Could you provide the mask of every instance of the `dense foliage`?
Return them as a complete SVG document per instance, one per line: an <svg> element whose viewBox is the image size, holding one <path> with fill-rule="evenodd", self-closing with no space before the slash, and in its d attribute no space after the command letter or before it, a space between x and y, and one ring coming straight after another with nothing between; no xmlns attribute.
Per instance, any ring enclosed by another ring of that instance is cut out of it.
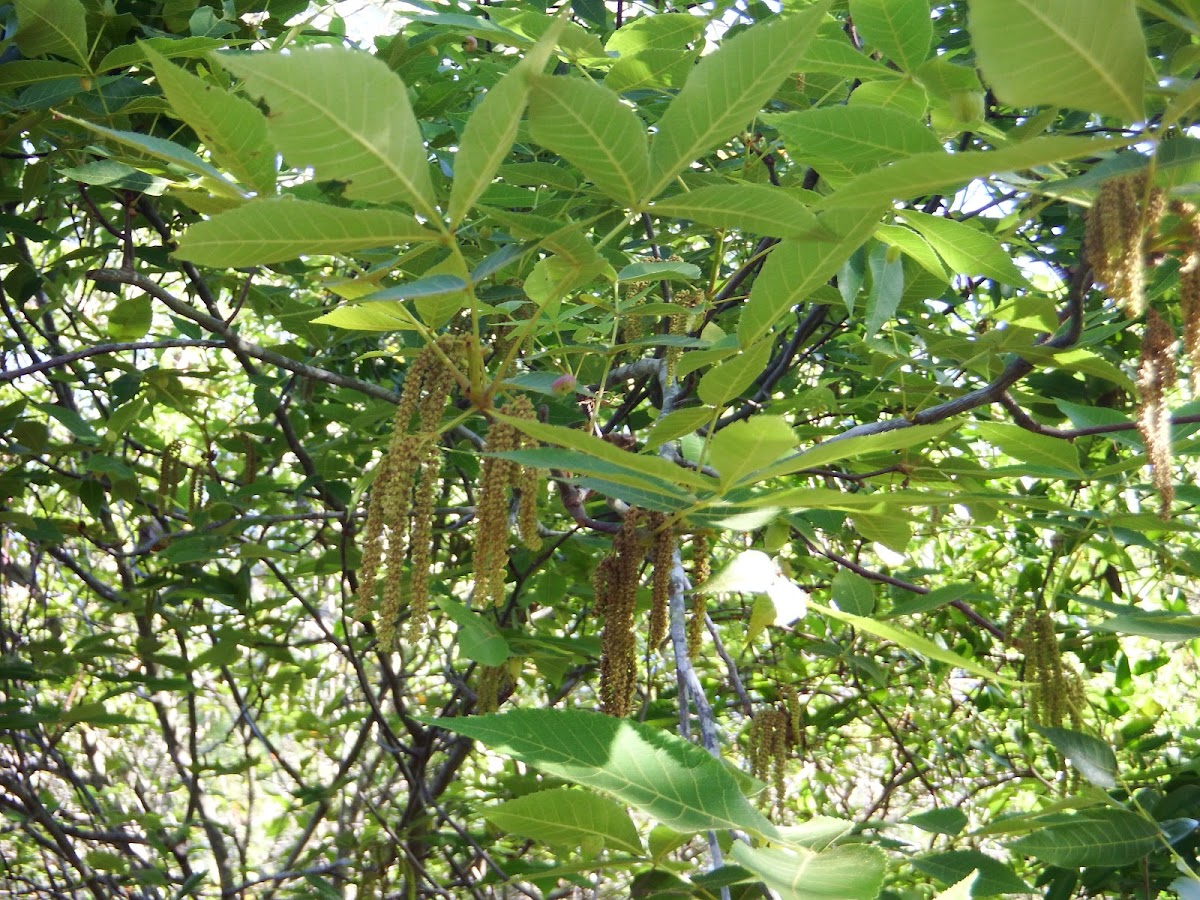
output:
<svg viewBox="0 0 1200 900"><path fill-rule="evenodd" d="M736 897L1199 896L1200 784L1195 456L1200 415L1200 139L1200 4L1194 0L840 0L397 4L396 30L356 47L326 0L11 0L3 15L0 253L0 886L11 897Z"/></svg>

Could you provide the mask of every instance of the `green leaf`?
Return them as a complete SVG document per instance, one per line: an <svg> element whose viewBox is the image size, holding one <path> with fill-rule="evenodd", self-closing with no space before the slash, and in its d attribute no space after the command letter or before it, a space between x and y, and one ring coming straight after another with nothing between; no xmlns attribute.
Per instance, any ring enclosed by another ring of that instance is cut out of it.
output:
<svg viewBox="0 0 1200 900"><path fill-rule="evenodd" d="M108 52L96 67L96 72L101 73L118 69L122 70L149 61L145 48L151 48L164 58L170 59L204 57L212 51L228 46L231 42L209 37L188 37L184 38L164 37L156 37L139 40L135 43L118 46Z"/></svg>
<svg viewBox="0 0 1200 900"><path fill-rule="evenodd" d="M849 107L844 105L762 116L765 122L778 130L794 157L810 163L823 171L832 166L832 174L857 174L917 153L940 152L941 144L934 132L922 122L899 110L862 105Z"/></svg>
<svg viewBox="0 0 1200 900"><path fill-rule="evenodd" d="M898 72L869 57L846 41L817 37L810 42L800 61L799 71L827 73L846 78L866 80L881 79L895 80L900 77Z"/></svg>
<svg viewBox="0 0 1200 900"><path fill-rule="evenodd" d="M190 150L174 142L153 136L127 131L116 130L59 112L56 116L155 159L163 161L189 174L201 176L204 180L204 186L223 197L242 199L242 192L228 181L224 175Z"/></svg>
<svg viewBox="0 0 1200 900"><path fill-rule="evenodd" d="M973 870L965 877L934 897L933 900L966 900L973 896L973 890L978 881L977 873Z"/></svg>
<svg viewBox="0 0 1200 900"><path fill-rule="evenodd" d="M150 330L153 320L152 302L149 295L142 294L136 297L119 300L116 306L108 315L108 334L114 341L132 341L140 339Z"/></svg>
<svg viewBox="0 0 1200 900"><path fill-rule="evenodd" d="M657 456L628 452L585 431L506 416L500 413L493 413L496 418L508 423L523 433L539 441L574 450L589 456L667 483L683 485L703 490L715 488L715 480L698 472L678 466Z"/></svg>
<svg viewBox="0 0 1200 900"><path fill-rule="evenodd" d="M88 76L88 70L76 64L58 60L31 59L10 61L0 65L0 87L13 88L33 84L58 82L68 78L80 79Z"/></svg>
<svg viewBox="0 0 1200 900"><path fill-rule="evenodd" d="M1019 680L992 671L976 662L944 648L930 640L907 630L873 619L859 616L811 603L812 608L817 612L846 623L866 632L927 657L970 672L984 679L1004 684L1019 685Z"/></svg>
<svg viewBox="0 0 1200 900"><path fill-rule="evenodd" d="M365 299L373 302L384 301L395 301L416 298L435 297L463 292L467 286L467 281L455 275L445 274L433 274L366 295Z"/></svg>
<svg viewBox="0 0 1200 900"><path fill-rule="evenodd" d="M159 84L177 116L189 125L206 145L215 160L223 165L243 183L253 188L261 195L275 194L275 152L268 138L266 118L255 105L244 99L233 95L169 62L147 43L142 47L147 58L153 65Z"/></svg>
<svg viewBox="0 0 1200 900"><path fill-rule="evenodd" d="M50 55L65 57L87 68L88 64L88 41L85 6L78 0L15 0L14 6L18 22L18 27L15 38L17 46L25 57L36 57Z"/></svg>
<svg viewBox="0 0 1200 900"><path fill-rule="evenodd" d="M1141 611L1114 616L1093 626L1097 630L1113 633L1135 635L1164 642L1189 641L1200 637L1200 616L1181 615L1156 611L1148 612Z"/></svg>
<svg viewBox="0 0 1200 900"><path fill-rule="evenodd" d="M855 827L854 822L845 819L817 815L801 824L780 828L781 842L793 847L799 846L819 852L830 846L839 839L851 833Z"/></svg>
<svg viewBox="0 0 1200 900"><path fill-rule="evenodd" d="M713 407L720 408L751 386L765 368L773 348L773 340L764 340L715 366L702 376L696 390L702 402Z"/></svg>
<svg viewBox="0 0 1200 900"><path fill-rule="evenodd" d="M69 179L90 185L103 186L118 190L131 190L153 196L161 196L172 183L168 180L151 175L111 159L100 159L78 166L64 166L59 168L58 172Z"/></svg>
<svg viewBox="0 0 1200 900"><path fill-rule="evenodd" d="M1114 752L1108 744L1096 738L1076 731L1054 727L1038 727L1038 732L1048 739L1053 745L1085 779L1100 788L1110 790L1117 787L1117 760Z"/></svg>
<svg viewBox="0 0 1200 900"><path fill-rule="evenodd" d="M435 602L458 625L457 644L461 653L469 659L487 666L499 666L511 656L509 645L494 622L449 597L443 595L438 597Z"/></svg>
<svg viewBox="0 0 1200 900"><path fill-rule="evenodd" d="M943 281L948 283L950 277L940 258L927 241L919 234L906 227L890 225L879 225L874 234L881 242L899 249L933 275Z"/></svg>
<svg viewBox="0 0 1200 900"><path fill-rule="evenodd" d="M448 207L449 226L456 227L475 204L494 178L499 167L511 149L530 94L529 76L541 73L560 34L569 8L565 6L539 40L514 67L491 88L467 120L454 161L454 175Z"/></svg>
<svg viewBox="0 0 1200 900"><path fill-rule="evenodd" d="M1144 86L1147 69L1145 40L1135 0L969 0L969 27L979 66L986 80L1004 103L1017 107L1058 106L1108 114L1130 123L1144 119Z"/></svg>
<svg viewBox="0 0 1200 900"><path fill-rule="evenodd" d="M1005 249L996 238L966 223L943 217L929 215L913 210L904 210L901 216L904 222L922 235L936 251L953 273L961 275L982 275L1005 284L1026 286L1028 282Z"/></svg>
<svg viewBox="0 0 1200 900"><path fill-rule="evenodd" d="M742 346L750 346L766 335L777 320L806 299L829 280L867 239L878 224L885 206L840 209L820 214L819 221L837 237L814 240L785 240L773 248L755 281L737 326L738 339Z"/></svg>
<svg viewBox="0 0 1200 900"><path fill-rule="evenodd" d="M426 151L403 81L375 56L339 46L291 49L288 54L265 52L216 55L217 62L244 81L246 91L270 105L269 131L281 153L295 167L312 167L318 179L346 181L346 197L376 203L405 202L426 219L439 221Z"/></svg>
<svg viewBox="0 0 1200 900"><path fill-rule="evenodd" d="M1069 868L1092 866L1118 867L1135 863L1159 846L1162 833L1157 824L1136 813L1117 808L1090 809L1067 817L1055 817L1045 827L1010 844L1011 849L1028 856L1033 856L1053 865Z"/></svg>
<svg viewBox="0 0 1200 900"><path fill-rule="evenodd" d="M639 90L677 88L684 83L694 67L697 55L697 50L669 50L649 49L634 55L623 56L615 61L604 80L605 86L619 93L626 93Z"/></svg>
<svg viewBox="0 0 1200 900"><path fill-rule="evenodd" d="M977 850L959 850L916 857L911 860L914 867L944 883L953 884L969 877L973 872L978 874L969 896L980 897L1006 893L1028 893L1032 889L1014 873L1011 867Z"/></svg>
<svg viewBox="0 0 1200 900"><path fill-rule="evenodd" d="M724 42L719 49L701 59L658 123L658 131L651 147L649 196L655 196L680 172L702 155L744 128L785 78L797 70L800 58L828 10L829 0L819 0L803 12L754 26Z"/></svg>
<svg viewBox="0 0 1200 900"><path fill-rule="evenodd" d="M575 788L561 787L529 794L483 810L485 817L502 830L545 843L553 847L568 849L590 845L598 839L608 848L632 854L642 854L642 844L632 820L624 807L603 796Z"/></svg>
<svg viewBox="0 0 1200 900"><path fill-rule="evenodd" d="M968 823L968 818L962 810L952 807L933 809L907 817L904 821L921 829L931 833L955 836L961 833ZM944 878L944 881L953 880Z"/></svg>
<svg viewBox="0 0 1200 900"><path fill-rule="evenodd" d="M708 447L708 461L720 474L722 486L726 488L735 483L745 481L745 476L773 463L796 447L797 437L784 417L764 415L734 422L713 435Z"/></svg>
<svg viewBox="0 0 1200 900"><path fill-rule="evenodd" d="M646 50L683 50L700 37L704 29L705 20L701 17L685 13L659 13L652 15L645 15L628 22L614 32L605 45L605 50L623 56L640 53Z"/></svg>
<svg viewBox="0 0 1200 900"><path fill-rule="evenodd" d="M607 482L611 490L621 486L628 487L650 501L654 508L666 507L673 510L689 505L692 500L689 494L671 481L649 473L641 466L640 461L656 459L652 457L625 453L626 459L600 459L575 450L545 447L541 448L497 452L492 455L520 463L525 466L546 469L555 469L570 473L573 477L592 476Z"/></svg>
<svg viewBox="0 0 1200 900"><path fill-rule="evenodd" d="M683 281L687 282L696 280L702 276L701 270L693 264L680 261L664 261L662 262L646 262L634 263L624 267L617 275L617 281L653 281L662 280Z"/></svg>
<svg viewBox="0 0 1200 900"><path fill-rule="evenodd" d="M649 208L649 212L661 216L691 220L714 228L739 230L747 233L783 237L812 237L821 234L817 218L810 210L784 190L763 185L741 184L705 186L658 201Z"/></svg>
<svg viewBox="0 0 1200 900"><path fill-rule="evenodd" d="M399 304L391 302L371 302L366 304L341 306L310 321L314 323L353 330L374 331L394 331L414 328L413 319Z"/></svg>
<svg viewBox="0 0 1200 900"><path fill-rule="evenodd" d="M180 257L204 265L232 267L267 264L314 254L337 254L372 248L389 247L438 239L438 234L422 226L410 214L380 209L348 209L317 202L286 198L253 201L195 224L185 234L176 253Z"/></svg>
<svg viewBox="0 0 1200 900"><path fill-rule="evenodd" d="M875 336L884 325L893 319L904 293L904 273L902 260L885 245L881 243L873 247L868 256L868 265L872 278L865 310L864 339L869 340Z"/></svg>
<svg viewBox="0 0 1200 900"><path fill-rule="evenodd" d="M933 30L928 0L850 0L850 11L855 28L865 43L881 51L885 57L893 61L906 71L912 72L926 59L933 36Z"/></svg>
<svg viewBox="0 0 1200 900"><path fill-rule="evenodd" d="M831 598L839 610L858 616L869 616L873 611L876 603L874 586L869 580L854 572L843 568L838 571L831 583Z"/></svg>
<svg viewBox="0 0 1200 900"><path fill-rule="evenodd" d="M673 410L656 421L645 443L648 449L655 449L668 442L693 432L712 421L715 416L715 410L708 406L698 406L694 407L686 407Z"/></svg>
<svg viewBox="0 0 1200 900"><path fill-rule="evenodd" d="M874 900L882 885L886 862L883 852L876 848L858 844L835 847L819 853L803 849L791 850L779 848L753 848L743 842L735 842L729 854L736 862L752 871L783 900Z"/></svg>
<svg viewBox="0 0 1200 900"><path fill-rule="evenodd" d="M976 179L1010 171L1018 171L1092 155L1101 155L1122 147L1128 141L1064 136L1037 137L1015 145L991 151L917 154L852 179L826 198L822 205L831 209L838 206L857 207L957 189Z"/></svg>
<svg viewBox="0 0 1200 900"><path fill-rule="evenodd" d="M978 592L977 586L973 584L960 583L947 585L933 590L926 594L918 594L910 596L895 604L890 612L890 616L912 615L932 610L965 598Z"/></svg>
<svg viewBox="0 0 1200 900"><path fill-rule="evenodd" d="M607 794L677 831L691 833L712 829L739 829L772 839L777 831L741 792L731 772L702 748L676 736L633 721L580 710L523 709L497 715L460 718L422 719L453 732L463 734L542 771Z"/></svg>
<svg viewBox="0 0 1200 900"><path fill-rule="evenodd" d="M821 467L841 460L870 453L904 450L935 438L956 426L952 423L942 422L933 424L913 426L875 434L827 440L772 467L763 477L780 477L801 470Z"/></svg>
<svg viewBox="0 0 1200 900"><path fill-rule="evenodd" d="M574 165L606 195L630 207L636 205L644 193L649 173L648 146L645 127L631 108L622 103L614 92L587 79L550 76L534 76L530 78L531 90L529 113L531 133L534 140L561 155Z"/></svg>
<svg viewBox="0 0 1200 900"><path fill-rule="evenodd" d="M1006 455L1031 465L1046 467L1078 474L1083 474L1079 464L1078 450L1073 444L1063 439L1036 433L1011 423L979 422L975 426L977 432L982 439L993 445Z"/></svg>

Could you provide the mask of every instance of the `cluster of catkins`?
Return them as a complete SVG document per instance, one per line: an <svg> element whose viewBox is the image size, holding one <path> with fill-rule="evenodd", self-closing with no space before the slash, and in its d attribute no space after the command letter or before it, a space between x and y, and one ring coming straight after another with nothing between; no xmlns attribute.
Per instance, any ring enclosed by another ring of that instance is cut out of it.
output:
<svg viewBox="0 0 1200 900"><path fill-rule="evenodd" d="M455 380L451 366L466 357L466 339L449 335L423 350L411 364L395 415L391 440L377 468L364 529L357 615L363 618L373 605L377 583L382 575L383 585L377 624L378 637L383 646L392 647L396 642L403 590L403 563L410 559L408 592L409 629L422 628L428 613L430 560L435 493L440 465L438 443L442 415Z"/></svg>
<svg viewBox="0 0 1200 900"><path fill-rule="evenodd" d="M1177 380L1174 330L1155 309L1149 308L1145 291L1145 265L1168 215L1177 220L1182 235L1182 262L1179 273L1180 301L1184 348L1190 360L1192 387L1200 390L1200 215L1194 204L1167 200L1165 192L1152 184L1146 174L1109 179L1103 184L1087 216L1084 249L1097 283L1103 284L1129 316L1146 318L1137 378L1138 394L1137 426L1146 446L1161 517L1168 518L1174 497L1170 435L1170 417L1164 396Z"/></svg>
<svg viewBox="0 0 1200 900"><path fill-rule="evenodd" d="M793 685L780 685L779 690L781 702L765 706L754 713L746 733L747 753L752 775L767 784L770 789L766 797L769 803L772 793L776 804L782 804L785 794L785 765L791 750L800 743L803 729L803 716L798 694Z"/></svg>
<svg viewBox="0 0 1200 900"><path fill-rule="evenodd" d="M1044 726L1059 727L1066 723L1077 729L1080 725L1084 700L1082 679L1064 658L1058 639L1053 618L1047 611L1031 607L1024 611L1016 644L1024 654L1026 669L1025 682L1030 685L1029 709L1035 723Z"/></svg>

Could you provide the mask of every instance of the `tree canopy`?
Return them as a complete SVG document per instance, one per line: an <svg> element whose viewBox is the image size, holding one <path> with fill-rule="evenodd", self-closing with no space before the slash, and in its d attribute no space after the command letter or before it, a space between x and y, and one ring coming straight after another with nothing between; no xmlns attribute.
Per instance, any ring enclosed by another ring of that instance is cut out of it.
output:
<svg viewBox="0 0 1200 900"><path fill-rule="evenodd" d="M395 3L395 30L357 42L329 0L15 0L2 4L0 188L0 886L14 898L536 897L743 898L1200 897L1199 597L1195 465L1200 443L1200 2L1191 0L850 0Z"/></svg>

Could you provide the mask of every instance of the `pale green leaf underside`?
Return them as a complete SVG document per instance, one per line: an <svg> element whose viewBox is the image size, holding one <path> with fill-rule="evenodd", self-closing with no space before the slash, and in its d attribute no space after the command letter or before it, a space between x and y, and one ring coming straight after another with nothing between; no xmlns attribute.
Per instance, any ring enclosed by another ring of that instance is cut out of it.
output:
<svg viewBox="0 0 1200 900"><path fill-rule="evenodd" d="M607 797L574 788L555 788L526 795L484 810L485 817L501 829L557 847L571 848L585 846L599 838L607 848L635 854L643 852L641 841L626 809Z"/></svg>
<svg viewBox="0 0 1200 900"><path fill-rule="evenodd" d="M345 181L347 198L377 203L406 202L427 219L438 219L426 150L403 82L380 60L368 54L339 47L296 49L288 53L221 54L215 58L227 69L244 80L248 92L265 100L271 109L269 130L284 158L294 166L312 166L318 178Z"/></svg>
<svg viewBox="0 0 1200 900"><path fill-rule="evenodd" d="M797 441L795 433L785 419L779 416L757 416L750 419L734 422L716 433L710 442L708 461L719 472L722 485L730 485L747 475L768 466L795 448Z"/></svg>
<svg viewBox="0 0 1200 900"><path fill-rule="evenodd" d="M935 133L921 122L899 110L864 106L839 106L764 116L764 120L779 131L789 149L795 157L818 164L823 161L830 161L855 173L866 171L881 164L918 153L939 152L941 145Z"/></svg>
<svg viewBox="0 0 1200 900"><path fill-rule="evenodd" d="M530 94L529 76L541 73L566 22L565 14L570 8L566 6L519 63L515 66L490 89L468 118L454 161L454 174L448 206L448 215L451 227L457 227L493 180L500 165L511 149Z"/></svg>
<svg viewBox="0 0 1200 900"><path fill-rule="evenodd" d="M438 234L424 227L408 214L389 210L340 208L317 202L282 198L250 202L192 226L181 241L177 255L203 265L231 267L268 264L307 255L344 253L371 248L384 247L438 239Z"/></svg>
<svg viewBox="0 0 1200 900"><path fill-rule="evenodd" d="M735 229L751 234L785 237L815 236L820 230L816 215L783 189L753 184L710 185L658 201L650 207L650 212L662 216L691 220L714 228Z"/></svg>
<svg viewBox="0 0 1200 900"><path fill-rule="evenodd" d="M649 158L645 127L633 111L622 103L614 92L586 79L549 76L532 76L529 115L531 131L535 140L558 153L574 165L606 195L628 206L636 204L644 192L648 176Z"/></svg>
<svg viewBox="0 0 1200 900"><path fill-rule="evenodd" d="M732 774L702 748L670 734L639 723L581 710L543 710L525 709L492 716L428 720L433 724L475 739L497 751L520 760L544 772L605 793L679 832L692 833L709 829L738 829L769 838L776 837L775 827L762 816L742 792Z"/></svg>
<svg viewBox="0 0 1200 900"><path fill-rule="evenodd" d="M785 240L772 250L754 284L737 326L739 342L744 346L754 343L767 333L777 320L827 282L876 227L885 209L881 204L859 208L841 209L819 216L820 222L840 237L827 240Z"/></svg>
<svg viewBox="0 0 1200 900"><path fill-rule="evenodd" d="M888 58L910 73L926 58L933 36L929 0L851 0L850 11L856 28L866 43L881 51Z"/></svg>
<svg viewBox="0 0 1200 900"><path fill-rule="evenodd" d="M18 22L15 42L27 58L48 55L63 56L86 67L88 63L88 45L85 7L77 0L16 0L14 4Z"/></svg>
<svg viewBox="0 0 1200 900"><path fill-rule="evenodd" d="M969 224L945 217L935 216L912 210L906 210L901 214L904 222L923 236L956 275L982 275L1005 284L1026 286L1026 279L1009 254L996 238Z"/></svg>
<svg viewBox="0 0 1200 900"><path fill-rule="evenodd" d="M243 183L264 195L273 194L275 189L275 153L268 138L266 119L256 106L243 98L232 95L171 63L148 44L143 43L142 48L154 68L159 84L177 116L191 126L207 147L214 160L222 164Z"/></svg>
<svg viewBox="0 0 1200 900"><path fill-rule="evenodd" d="M782 900L874 900L882 885L886 863L884 853L876 848L858 844L836 847L817 853L806 850L790 850L775 848L754 848L736 841L730 854L734 860L757 874Z"/></svg>
<svg viewBox="0 0 1200 900"><path fill-rule="evenodd" d="M773 345L772 341L762 341L757 344L744 350L740 354L717 365L702 376L697 387L697 393L703 403L719 408L749 388L764 368L769 358Z"/></svg>
<svg viewBox="0 0 1200 900"><path fill-rule="evenodd" d="M954 153L920 153L858 176L827 197L822 205L831 208L838 206L860 206L914 197L961 187L974 179L1112 152L1125 145L1129 141L1063 136L1041 137L993 151Z"/></svg>
<svg viewBox="0 0 1200 900"><path fill-rule="evenodd" d="M821 0L803 12L753 27L726 42L715 52L701 59L658 123L658 133L651 147L651 184L649 196L655 196L681 171L700 156L743 129L787 76L796 71L801 57L829 5L828 0Z"/></svg>
<svg viewBox="0 0 1200 900"><path fill-rule="evenodd" d="M1004 454L1028 464L1081 473L1077 446L1062 439L1033 432L1011 423L991 422L976 423L976 429L981 438L1001 450Z"/></svg>
<svg viewBox="0 0 1200 900"><path fill-rule="evenodd" d="M1144 117L1144 85L1146 74L1146 46L1135 0L971 0L969 26L979 66L1002 102L1019 107L1054 105L1113 115L1131 123Z"/></svg>

